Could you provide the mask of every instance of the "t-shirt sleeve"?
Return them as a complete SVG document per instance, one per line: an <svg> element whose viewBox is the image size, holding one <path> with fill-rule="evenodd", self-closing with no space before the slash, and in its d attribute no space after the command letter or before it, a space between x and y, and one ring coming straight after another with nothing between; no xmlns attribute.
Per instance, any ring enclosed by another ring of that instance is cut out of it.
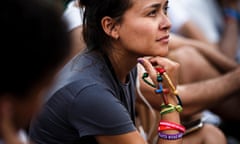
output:
<svg viewBox="0 0 240 144"><path fill-rule="evenodd" d="M116 135L125 133L136 130L132 120L129 113L126 108L122 105L120 100L117 99L109 89L105 88L101 84L96 84L85 88L80 92L78 93L76 98L73 103L69 111L69 120L72 125L78 130L80 137L86 136L103 135Z"/></svg>

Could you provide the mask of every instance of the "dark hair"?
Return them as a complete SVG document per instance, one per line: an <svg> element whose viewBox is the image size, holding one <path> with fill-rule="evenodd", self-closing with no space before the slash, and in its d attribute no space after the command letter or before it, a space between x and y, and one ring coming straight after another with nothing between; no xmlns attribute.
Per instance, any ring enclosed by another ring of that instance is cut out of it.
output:
<svg viewBox="0 0 240 144"><path fill-rule="evenodd" d="M70 41L66 25L62 18L62 11L50 3L43 0L13 0L7 1L3 0L1 6L0 12L1 22L1 34L2 36L1 41L0 64L1 66L0 95L4 93L11 93L21 97L28 93L30 89L38 85L39 82L46 80L46 76L53 74L65 60L70 52Z"/></svg>
<svg viewBox="0 0 240 144"><path fill-rule="evenodd" d="M86 43L87 47L91 49L95 49L97 48L101 49L105 46L110 44L111 40L111 39L103 30L101 24L101 20L104 16L108 16L114 19L118 22L121 22L122 18L122 16L128 8L129 9L132 5L131 0L79 0L81 5L85 8L85 11L83 21L83 36Z"/></svg>

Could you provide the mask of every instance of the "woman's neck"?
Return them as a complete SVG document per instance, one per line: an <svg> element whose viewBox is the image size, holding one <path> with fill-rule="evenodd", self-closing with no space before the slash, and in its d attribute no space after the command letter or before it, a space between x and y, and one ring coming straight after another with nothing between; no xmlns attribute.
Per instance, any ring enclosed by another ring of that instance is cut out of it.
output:
<svg viewBox="0 0 240 144"><path fill-rule="evenodd" d="M113 53L113 51L110 53L108 53L108 57L114 70L114 72L116 76L120 82L125 83L127 82L127 77L132 68L137 64L137 58L133 56L131 56L126 53L118 51L114 51Z"/></svg>

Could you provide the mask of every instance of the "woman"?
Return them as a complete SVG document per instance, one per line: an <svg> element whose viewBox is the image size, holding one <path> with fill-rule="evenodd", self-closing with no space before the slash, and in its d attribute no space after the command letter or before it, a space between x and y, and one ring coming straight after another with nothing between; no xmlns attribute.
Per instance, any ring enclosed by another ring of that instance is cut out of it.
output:
<svg viewBox="0 0 240 144"><path fill-rule="evenodd" d="M59 75L59 79L55 86L49 94L49 99L39 115L33 121L30 131L31 138L37 143L78 143L121 144L125 143L130 144L141 144L146 143L135 127L135 87L137 74L137 70L136 66L138 62L142 64L151 78L154 86L159 85L158 89L154 88L158 94L161 87L159 77L166 73L161 68L165 69L170 77L174 85L168 86L166 82L171 82L165 77L163 77L163 87L167 89L174 89L176 82L178 64L164 58L159 58L166 56L168 52L169 30L171 26L167 16L168 0L106 0L102 1L96 0L80 0L80 2L85 8L83 31L84 37L88 50L71 60L63 69ZM179 111L176 107L178 103L174 94L171 91L166 99L167 103L163 104L163 108L161 119L173 126L164 126L163 122L160 122L159 139L158 143L182 143L182 136L184 132L184 127L180 124ZM168 104L172 104L174 108L171 112L166 110L164 107L168 107ZM163 93L168 94L166 89ZM144 56L151 56L148 59ZM166 130L162 130L163 126ZM160 100L163 97L159 96Z"/></svg>

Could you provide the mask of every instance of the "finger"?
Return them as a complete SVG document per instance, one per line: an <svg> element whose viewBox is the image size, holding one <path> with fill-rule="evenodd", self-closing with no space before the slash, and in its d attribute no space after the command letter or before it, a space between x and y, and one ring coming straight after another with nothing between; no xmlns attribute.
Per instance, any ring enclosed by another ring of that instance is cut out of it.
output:
<svg viewBox="0 0 240 144"><path fill-rule="evenodd" d="M149 60L153 65L157 67L161 67L165 69L166 70L170 68L173 64L173 61L171 61L167 58L159 57L153 57L149 59Z"/></svg>
<svg viewBox="0 0 240 144"><path fill-rule="evenodd" d="M149 60L145 58L139 58L138 61L144 68L149 75L153 82L156 84L157 73L156 72L155 68L154 68Z"/></svg>
<svg viewBox="0 0 240 144"><path fill-rule="evenodd" d="M165 69L166 71L166 72L171 79L174 85L176 85L178 80L178 74L179 74L178 72L180 65L177 63L167 58L159 57L154 57L150 59L151 63L153 63L157 66L155 67L160 67Z"/></svg>

